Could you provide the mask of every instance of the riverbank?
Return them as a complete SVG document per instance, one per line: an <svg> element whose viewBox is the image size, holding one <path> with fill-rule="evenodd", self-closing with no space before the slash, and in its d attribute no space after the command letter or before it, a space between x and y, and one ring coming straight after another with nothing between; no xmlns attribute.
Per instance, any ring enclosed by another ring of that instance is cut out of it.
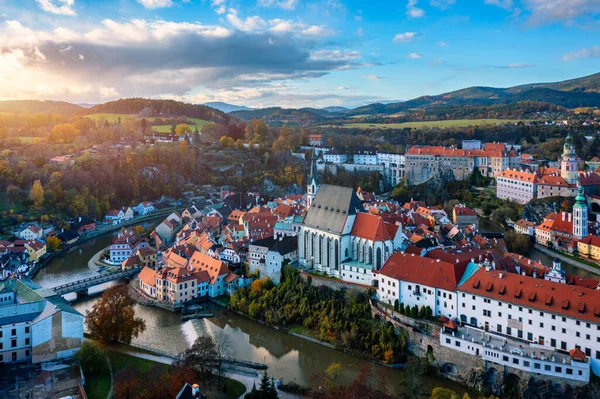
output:
<svg viewBox="0 0 600 399"><path fill-rule="evenodd" d="M585 263L573 256L552 250L537 243L533 245L535 249L549 256L556 257L563 261L580 268L588 272L592 273L596 275L600 275L600 265L596 264L593 265Z"/></svg>

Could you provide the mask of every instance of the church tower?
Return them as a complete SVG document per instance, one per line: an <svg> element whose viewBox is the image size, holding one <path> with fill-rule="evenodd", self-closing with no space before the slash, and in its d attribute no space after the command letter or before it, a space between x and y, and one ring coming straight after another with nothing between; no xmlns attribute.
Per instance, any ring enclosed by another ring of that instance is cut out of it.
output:
<svg viewBox="0 0 600 399"><path fill-rule="evenodd" d="M583 188L580 184L578 188L578 193L576 197L576 201L573 207L573 234L576 239L580 240L588 235L588 208L583 189Z"/></svg>
<svg viewBox="0 0 600 399"><path fill-rule="evenodd" d="M561 162L561 177L569 184L576 184L578 180L577 161L577 156L575 152L575 147L573 137L570 135L568 135L565 141Z"/></svg>
<svg viewBox="0 0 600 399"><path fill-rule="evenodd" d="M310 208L313 202L320 185L319 180L317 166L317 162L316 164L317 159L313 149L313 153L311 158L311 162L310 173L308 177L307 184L307 208Z"/></svg>

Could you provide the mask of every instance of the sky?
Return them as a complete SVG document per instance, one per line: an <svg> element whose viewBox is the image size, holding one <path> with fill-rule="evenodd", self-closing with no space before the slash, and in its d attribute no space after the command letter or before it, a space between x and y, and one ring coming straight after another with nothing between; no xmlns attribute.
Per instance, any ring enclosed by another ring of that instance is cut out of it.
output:
<svg viewBox="0 0 600 399"><path fill-rule="evenodd" d="M0 0L0 99L45 99L84 103L99 103L120 98L137 97L168 98L194 103L220 101L253 107L296 107L357 106L375 102L387 102L437 94L475 85L505 87L526 83L558 81L600 72L600 0L174 0Z"/></svg>

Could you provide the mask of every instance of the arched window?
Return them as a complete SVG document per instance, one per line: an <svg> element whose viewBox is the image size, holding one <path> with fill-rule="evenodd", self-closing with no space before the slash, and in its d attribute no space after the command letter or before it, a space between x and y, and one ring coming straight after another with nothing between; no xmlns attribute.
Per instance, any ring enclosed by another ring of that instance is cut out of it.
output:
<svg viewBox="0 0 600 399"><path fill-rule="evenodd" d="M335 240L334 245L334 267L337 271L338 270L340 269L339 254L339 240ZM346 251L347 253L347 248Z"/></svg>
<svg viewBox="0 0 600 399"><path fill-rule="evenodd" d="M321 234L319 237L319 262L318 262L321 266L323 263L323 242L323 237Z"/></svg>
<svg viewBox="0 0 600 399"><path fill-rule="evenodd" d="M308 231L304 231L303 248L304 253L303 256L305 259L309 257L309 233Z"/></svg>
<svg viewBox="0 0 600 399"><path fill-rule="evenodd" d="M372 249L369 245L369 247L367 247L367 256L365 262L367 264L372 264Z"/></svg>
<svg viewBox="0 0 600 399"><path fill-rule="evenodd" d="M331 244L331 240L328 236L326 239L326 251L325 266L330 266L331 258L330 254Z"/></svg>
<svg viewBox="0 0 600 399"><path fill-rule="evenodd" d="M382 257L381 248L379 247L376 252L376 268L377 270L381 269L382 265Z"/></svg>

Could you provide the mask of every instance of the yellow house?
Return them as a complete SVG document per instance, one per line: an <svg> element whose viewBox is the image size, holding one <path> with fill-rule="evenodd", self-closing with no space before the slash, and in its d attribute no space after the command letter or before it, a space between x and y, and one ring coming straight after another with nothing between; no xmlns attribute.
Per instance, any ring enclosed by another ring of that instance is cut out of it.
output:
<svg viewBox="0 0 600 399"><path fill-rule="evenodd" d="M42 256L46 253L47 248L46 243L40 240L33 240L25 242L24 246L26 249L29 256L29 261L39 261Z"/></svg>
<svg viewBox="0 0 600 399"><path fill-rule="evenodd" d="M591 235L587 236L578 242L578 251L581 256L586 256L593 259L600 260L600 237L595 236Z"/></svg>

